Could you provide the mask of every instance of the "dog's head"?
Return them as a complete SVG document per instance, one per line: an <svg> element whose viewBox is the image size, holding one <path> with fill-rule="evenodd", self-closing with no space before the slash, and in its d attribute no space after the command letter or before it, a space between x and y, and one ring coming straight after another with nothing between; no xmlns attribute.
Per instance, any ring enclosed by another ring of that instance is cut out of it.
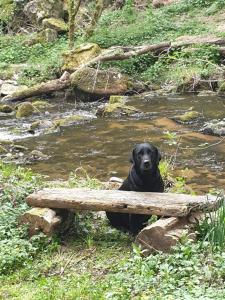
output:
<svg viewBox="0 0 225 300"><path fill-rule="evenodd" d="M137 170L142 173L146 173L146 172L150 173L154 173L157 169L159 164L159 162L161 159L161 155L157 148L153 145L149 143L143 143L136 145L132 152L131 158L131 162L136 170Z"/></svg>

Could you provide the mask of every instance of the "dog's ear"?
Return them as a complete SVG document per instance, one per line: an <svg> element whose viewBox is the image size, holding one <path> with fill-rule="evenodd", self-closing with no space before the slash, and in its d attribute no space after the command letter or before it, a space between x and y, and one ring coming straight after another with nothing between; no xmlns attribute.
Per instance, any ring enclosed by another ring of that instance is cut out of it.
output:
<svg viewBox="0 0 225 300"><path fill-rule="evenodd" d="M132 151L130 158L130 160L129 160L131 164L135 165L135 147Z"/></svg>
<svg viewBox="0 0 225 300"><path fill-rule="evenodd" d="M162 157L161 158L161 154L157 148L157 163L158 165Z"/></svg>

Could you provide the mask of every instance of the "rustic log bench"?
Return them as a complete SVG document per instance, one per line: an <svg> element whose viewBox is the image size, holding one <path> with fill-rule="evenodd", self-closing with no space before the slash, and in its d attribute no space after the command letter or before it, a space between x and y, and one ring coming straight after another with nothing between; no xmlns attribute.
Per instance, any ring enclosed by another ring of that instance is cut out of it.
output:
<svg viewBox="0 0 225 300"><path fill-rule="evenodd" d="M47 188L29 195L26 199L27 204L34 207L22 216L21 221L29 225L30 234L32 235L41 230L50 236L62 221L62 216L61 212L65 212L65 210L81 210L104 211L154 215L167 218L161 218L154 223L145 227L136 237L136 242L142 246L147 252L155 250L165 251L169 251L171 247L177 243L184 234L193 239L195 238L194 228L206 212L216 210L220 203L220 199L212 195L196 196L183 194L165 193L137 192L114 190L93 190L87 189Z"/></svg>

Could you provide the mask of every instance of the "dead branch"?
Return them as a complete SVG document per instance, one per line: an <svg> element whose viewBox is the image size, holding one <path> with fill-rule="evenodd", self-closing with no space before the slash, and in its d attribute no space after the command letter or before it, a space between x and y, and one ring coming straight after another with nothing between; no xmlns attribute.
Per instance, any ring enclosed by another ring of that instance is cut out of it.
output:
<svg viewBox="0 0 225 300"><path fill-rule="evenodd" d="M70 75L67 71L63 73L63 74L59 79L51 80L44 83L37 84L31 87L20 90L10 95L5 96L1 101L2 102L8 102L21 100L35 96L37 96L43 94L47 94L67 88L70 86Z"/></svg>

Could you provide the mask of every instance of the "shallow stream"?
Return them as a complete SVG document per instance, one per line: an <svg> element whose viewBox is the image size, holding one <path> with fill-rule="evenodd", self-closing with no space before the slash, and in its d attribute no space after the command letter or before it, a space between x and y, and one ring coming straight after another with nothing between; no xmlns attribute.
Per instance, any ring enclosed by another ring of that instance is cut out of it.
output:
<svg viewBox="0 0 225 300"><path fill-rule="evenodd" d="M6 117L0 116L0 140L15 140L17 144L23 145L31 151L35 149L40 151L49 156L48 160L34 162L30 166L33 170L45 175L48 180L68 179L68 173L79 167L85 168L91 175L95 175L98 179L107 181L111 176L125 177L129 169L129 156L134 144L149 140L159 147L163 158L173 162L174 172L177 176L187 176L187 182L197 192L205 192L212 188L225 188L225 142L222 138L203 134L198 131L204 122L212 119L225 117L225 99L217 97L180 96L158 97L148 94L144 96L129 97L128 104L140 109L140 113L129 116L106 118L95 118L94 115L99 103L74 103L52 98L48 101L54 105L47 114L43 114L40 118L60 117L76 113L90 117L88 121L80 122L68 127L62 127L60 131L42 135L27 134L28 125L40 116L29 119L23 119L17 120L13 117ZM196 122L186 125L173 122L173 116L182 114L191 109L200 112L201 116Z"/></svg>

